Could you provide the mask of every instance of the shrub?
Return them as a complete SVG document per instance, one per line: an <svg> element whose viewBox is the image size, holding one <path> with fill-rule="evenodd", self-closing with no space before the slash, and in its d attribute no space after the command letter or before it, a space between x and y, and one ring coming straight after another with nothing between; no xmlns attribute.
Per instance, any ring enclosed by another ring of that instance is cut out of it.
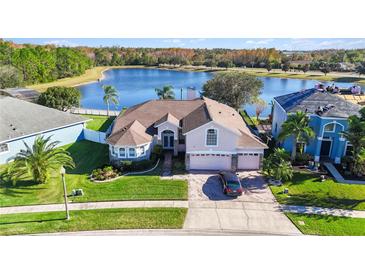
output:
<svg viewBox="0 0 365 274"><path fill-rule="evenodd" d="M163 150L161 145L155 145L153 149L152 154L156 155L156 157L160 157L162 154Z"/></svg>
<svg viewBox="0 0 365 274"><path fill-rule="evenodd" d="M121 170L125 172L144 171L150 168L155 164L155 161L151 160L147 160L135 161L134 162L130 161L122 161L121 164Z"/></svg>
<svg viewBox="0 0 365 274"><path fill-rule="evenodd" d="M114 169L112 166L107 166L103 168L99 168L92 171L92 175L91 175L93 179L100 180L100 181L105 180L111 179L117 177L119 173L118 170Z"/></svg>
<svg viewBox="0 0 365 274"><path fill-rule="evenodd" d="M301 165L308 164L309 161L313 161L313 156L307 153L296 154L296 159L295 163Z"/></svg>

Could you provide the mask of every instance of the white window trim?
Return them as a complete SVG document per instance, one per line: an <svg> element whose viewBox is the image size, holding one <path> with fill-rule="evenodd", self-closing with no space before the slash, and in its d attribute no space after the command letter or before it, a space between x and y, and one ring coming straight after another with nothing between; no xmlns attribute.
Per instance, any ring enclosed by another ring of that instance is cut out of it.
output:
<svg viewBox="0 0 365 274"><path fill-rule="evenodd" d="M128 158L137 158L137 152L136 147L128 147ZM130 151L130 149L134 149L134 156L131 156Z"/></svg>
<svg viewBox="0 0 365 274"><path fill-rule="evenodd" d="M333 121L329 122L323 125L323 127L321 129L321 136L319 136L319 138L323 138L323 136L325 132L328 133L334 133L336 128L337 127L334 127L334 131L331 132L327 131L324 130L326 125L333 123L341 126L342 127L342 131L344 131L345 126L340 123L339 123L336 121Z"/></svg>
<svg viewBox="0 0 365 274"><path fill-rule="evenodd" d="M127 158L127 151L125 147L119 147L118 150L118 157L121 158ZM124 149L124 156L121 155L120 150L120 149Z"/></svg>
<svg viewBox="0 0 365 274"><path fill-rule="evenodd" d="M204 143L205 141L205 147L218 147L219 141L219 131L218 129L213 127L210 127L205 130L205 134L204 139L205 137ZM207 136L208 130L211 130L212 129L216 131L216 145L208 145L207 142Z"/></svg>
<svg viewBox="0 0 365 274"><path fill-rule="evenodd" d="M348 141L346 141L345 148L343 154L343 156L346 156L347 151L347 147L349 146L353 147L353 145Z"/></svg>
<svg viewBox="0 0 365 274"><path fill-rule="evenodd" d="M4 143L0 144L0 146L5 145L7 149L8 150L2 151L0 153L0 155L3 154L9 153L10 152L9 145L8 143Z"/></svg>
<svg viewBox="0 0 365 274"><path fill-rule="evenodd" d="M334 133L336 130L336 123L332 122L334 123L329 123L325 125L323 129L325 131L323 132L330 133ZM333 125L333 129L331 130L326 130L326 126L330 126L328 125Z"/></svg>

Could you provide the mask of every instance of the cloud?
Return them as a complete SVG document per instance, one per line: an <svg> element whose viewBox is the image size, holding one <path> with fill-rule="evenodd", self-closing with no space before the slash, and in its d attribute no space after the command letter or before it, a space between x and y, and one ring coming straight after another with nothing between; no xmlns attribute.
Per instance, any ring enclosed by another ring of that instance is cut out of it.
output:
<svg viewBox="0 0 365 274"><path fill-rule="evenodd" d="M190 39L189 42L191 43L195 43L202 42L206 40L205 38L198 38L194 39Z"/></svg>
<svg viewBox="0 0 365 274"><path fill-rule="evenodd" d="M266 45L274 41L274 39L264 39L260 40L250 40L246 41L246 44L257 45Z"/></svg>
<svg viewBox="0 0 365 274"><path fill-rule="evenodd" d="M74 47L78 46L78 44L71 42L67 40L53 40L49 41L45 41L44 44L48 45L63 46Z"/></svg>
<svg viewBox="0 0 365 274"><path fill-rule="evenodd" d="M163 40L164 43L173 44L175 46L179 46L181 47L185 45L185 43L180 39L167 39Z"/></svg>

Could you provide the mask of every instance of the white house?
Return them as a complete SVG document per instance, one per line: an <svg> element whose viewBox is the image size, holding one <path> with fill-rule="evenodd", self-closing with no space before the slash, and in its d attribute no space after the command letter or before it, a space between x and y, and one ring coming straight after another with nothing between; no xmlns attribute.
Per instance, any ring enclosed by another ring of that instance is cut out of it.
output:
<svg viewBox="0 0 365 274"><path fill-rule="evenodd" d="M161 144L163 149L173 151L175 156L179 152L185 152L186 169L212 170L260 169L264 151L267 146L251 133L239 113L231 107L204 97L193 100L151 100L130 108L116 119L111 134L108 138L110 160L115 163L125 160L137 160L148 159L155 144Z"/></svg>
<svg viewBox="0 0 365 274"><path fill-rule="evenodd" d="M60 141L60 146L72 143L83 138L84 123L89 119L50 108L33 103L7 96L0 96L0 165L12 161L20 150L24 148L24 142L31 146L36 136L41 135L47 137L51 135L53 141Z"/></svg>

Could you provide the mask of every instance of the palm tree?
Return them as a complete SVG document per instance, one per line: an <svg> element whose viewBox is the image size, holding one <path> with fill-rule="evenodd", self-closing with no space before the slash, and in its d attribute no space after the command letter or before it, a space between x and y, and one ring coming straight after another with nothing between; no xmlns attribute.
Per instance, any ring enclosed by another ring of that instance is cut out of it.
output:
<svg viewBox="0 0 365 274"><path fill-rule="evenodd" d="M342 132L347 141L352 144L353 152L352 158L353 160L353 165L351 165L352 169L351 171L352 173L356 173L361 167L362 163L361 162L361 153L362 149L365 149L365 117L363 117L365 112L365 108L359 111L362 117L360 118L357 116L351 116L348 118L348 122L349 126L347 131Z"/></svg>
<svg viewBox="0 0 365 274"><path fill-rule="evenodd" d="M27 143L24 142L25 148L20 151L16 156L14 162L11 166L11 172L12 178L19 179L26 175L32 176L33 180L38 183L45 183L49 177L50 170L55 170L60 168L61 166L73 168L75 167L74 161L68 152L61 148L55 148L61 142L57 141L51 142L51 136L45 138L42 136L37 136L31 148Z"/></svg>
<svg viewBox="0 0 365 274"><path fill-rule="evenodd" d="M283 148L275 148L273 152L268 157L264 159L263 168L263 172L264 170L265 174L277 180L282 180L286 181L291 179L293 175L293 169L291 164L289 160L289 156Z"/></svg>
<svg viewBox="0 0 365 274"><path fill-rule="evenodd" d="M294 114L290 115L287 120L283 123L282 127L282 131L280 133L278 137L279 140L283 140L289 137L293 137L293 142L291 156L291 160L295 162L296 156L296 148L299 141L307 143L309 142L309 139L313 138L315 135L314 131L309 127L309 119L307 115L303 112L299 111Z"/></svg>
<svg viewBox="0 0 365 274"><path fill-rule="evenodd" d="M162 88L163 89L157 88L156 87L155 91L158 97L163 100L166 99L175 99L175 95L173 90L173 86L169 85L167 85Z"/></svg>
<svg viewBox="0 0 365 274"><path fill-rule="evenodd" d="M103 100L106 105L107 105L107 116L109 116L109 107L111 103L115 105L115 106L119 104L118 96L118 92L113 86L107 85L105 86L103 86L104 94Z"/></svg>

